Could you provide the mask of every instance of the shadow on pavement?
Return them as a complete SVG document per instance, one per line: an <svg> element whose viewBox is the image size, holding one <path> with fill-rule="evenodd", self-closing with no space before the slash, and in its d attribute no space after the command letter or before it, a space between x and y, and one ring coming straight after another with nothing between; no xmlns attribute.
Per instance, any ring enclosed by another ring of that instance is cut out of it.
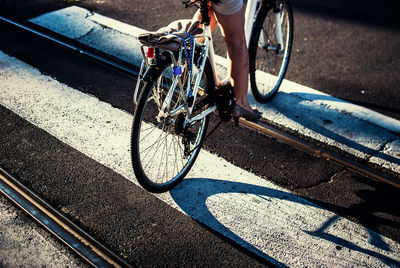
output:
<svg viewBox="0 0 400 268"><path fill-rule="evenodd" d="M389 155L384 152L381 144L385 144L388 142L398 139L398 134L386 130L388 134L384 138L382 135L384 129L379 126L367 122L362 119L358 119L350 118L346 121L345 111L338 112L334 107L325 109L325 107L310 107L309 103L314 101L318 104L319 101L328 101L327 104L321 102L318 106L329 106L329 102L348 103L345 101L328 95L299 92L293 92L289 93L283 92L279 92L275 99L272 103L280 98L286 100L290 100L290 104L281 101L282 105L276 109L288 118L310 130L327 137L337 142L353 149L382 159L396 165L400 165L400 158L393 155ZM368 141L368 144L362 144L356 141L361 137L365 137L362 140ZM357 136L351 135L352 132L357 133ZM295 111L290 107L297 107ZM371 144L371 147L367 146Z"/></svg>
<svg viewBox="0 0 400 268"><path fill-rule="evenodd" d="M313 202L329 210L334 211L344 217L349 218L361 223L365 227L380 233L384 233L386 229L399 229L400 227L396 219L400 219L400 208L398 205L399 189L377 182L370 180L366 180L356 176L354 180L367 186L362 189L358 189L354 191L354 194L360 201L349 206L345 206L344 204L335 204L330 201L322 199L318 200L310 200ZM384 250L390 250L381 239L381 236L371 232L370 243ZM322 231L325 228L321 227L322 228L314 232L315 235L323 236ZM338 219L332 219L331 225ZM399 237L395 238L398 242ZM349 187L353 187L350 184Z"/></svg>
<svg viewBox="0 0 400 268"><path fill-rule="evenodd" d="M286 266L258 249L243 238L233 232L226 226L212 213L207 205L207 199L215 195L227 193L249 194L258 196L264 199L279 199L309 206L320 207L308 201L293 194L275 189L254 185L244 183L221 180L202 178L185 179L183 182L170 192L173 199L180 208L191 217L196 220L205 224L246 249L279 266ZM326 229L340 219L340 216L334 215L321 225L321 227L313 231L302 231L310 235L318 237L338 245L336 249L346 248L353 251L357 251L361 253L381 260L388 265L400 265L399 262L372 250L364 248L344 239L325 232ZM390 246L385 243L379 234L372 231L368 230L370 236L369 243L376 247L386 251L391 252ZM190 191L190 198L187 196ZM255 213L253 211L248 213Z"/></svg>

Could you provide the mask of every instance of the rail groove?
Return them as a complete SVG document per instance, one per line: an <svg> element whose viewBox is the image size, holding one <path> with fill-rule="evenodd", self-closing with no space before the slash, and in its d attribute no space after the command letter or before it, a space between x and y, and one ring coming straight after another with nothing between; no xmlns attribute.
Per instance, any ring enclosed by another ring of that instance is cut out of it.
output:
<svg viewBox="0 0 400 268"><path fill-rule="evenodd" d="M305 152L314 156L318 158L324 159L335 163L357 173L375 180L381 181L389 184L398 188L400 188L400 181L360 163L337 154L300 139L300 138L293 136L264 123L255 123L240 119L240 125L256 131L264 135L268 136L277 140L281 142L289 145L301 151Z"/></svg>
<svg viewBox="0 0 400 268"><path fill-rule="evenodd" d="M80 43L75 40L68 38L56 33L50 31L34 24L28 21L21 21L21 22L13 20L0 16L0 22L3 22L41 37L54 43L55 44L65 48L87 58L91 59L98 63L107 67L110 67L117 71L130 77L134 77L138 76L139 71L138 67L128 63L106 54L98 50L92 48Z"/></svg>
<svg viewBox="0 0 400 268"><path fill-rule="evenodd" d="M325 159L338 164L348 169L373 179L387 183L396 187L400 188L400 180L391 177L367 166L337 154L316 146L284 132L264 123L254 123L243 120L239 120L241 125L267 136L274 138L295 148L310 154L316 157ZM17 22L0 16L0 21L2 21L40 36L57 44L87 57L99 63L112 68L118 71L133 77L138 75L138 67L124 62L115 58L109 56L101 52L59 35L55 33L49 32L28 22Z"/></svg>
<svg viewBox="0 0 400 268"><path fill-rule="evenodd" d="M29 215L52 234L69 247L76 253L90 264L96 267L131 267L131 265L100 243L54 208L49 204L34 193L6 171L0 167L0 192Z"/></svg>

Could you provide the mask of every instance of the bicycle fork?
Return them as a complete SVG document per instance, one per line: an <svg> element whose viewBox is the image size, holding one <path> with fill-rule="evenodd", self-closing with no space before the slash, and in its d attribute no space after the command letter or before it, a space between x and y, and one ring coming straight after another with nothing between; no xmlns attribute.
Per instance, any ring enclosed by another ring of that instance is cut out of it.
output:
<svg viewBox="0 0 400 268"><path fill-rule="evenodd" d="M282 28L282 19L283 19L280 5L279 1L275 1L274 4L273 10L275 21L276 29L275 27L275 32L277 40L277 44L279 53L282 53L284 49L283 37Z"/></svg>
<svg viewBox="0 0 400 268"><path fill-rule="evenodd" d="M273 18L275 25L275 29L276 45L269 44L270 40L265 40L263 34L260 35L260 46L268 50L275 51L279 54L283 54L285 49L284 45L282 25L284 17L282 13L282 9L281 4L279 0L273 0L265 1L260 4L257 0L250 0L246 9L246 37L247 45L249 45L253 23L255 21L257 12L256 12L258 5L268 5L273 13ZM251 14L254 14L254 18L252 20L248 18L250 18Z"/></svg>

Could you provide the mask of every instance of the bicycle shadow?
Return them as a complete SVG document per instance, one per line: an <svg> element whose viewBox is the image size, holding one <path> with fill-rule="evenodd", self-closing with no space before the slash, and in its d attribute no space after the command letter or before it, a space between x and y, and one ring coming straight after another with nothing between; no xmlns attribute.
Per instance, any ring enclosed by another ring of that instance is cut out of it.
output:
<svg viewBox="0 0 400 268"><path fill-rule="evenodd" d="M209 198L219 194L238 194L255 195L265 200L278 199L288 201L306 206L317 208L322 208L310 202L291 193L275 189L245 183L222 180L203 178L191 178L184 180L175 188L170 192L173 199L180 208L189 216L199 222L203 223L242 247L270 262L281 267L287 267L286 265L268 255L234 232L228 227L223 224L211 211L207 202ZM400 266L400 262L375 251L364 248L356 244L326 232L324 231L330 226L334 227L340 216L334 215L314 231L300 230L311 236L317 237L333 243L342 248L346 248L353 251L357 251L363 254L380 259L386 264ZM390 246L384 241L380 235L370 230L367 230L370 236L368 243L380 249L388 252L392 252ZM269 221L273 224L272 220L266 219L264 220ZM247 214L254 212L250 210ZM224 214L230 213L225 211ZM279 248L279 244L275 247ZM262 237L257 238L262 240Z"/></svg>
<svg viewBox="0 0 400 268"><path fill-rule="evenodd" d="M400 166L400 157L383 152L384 147L381 145L399 139L399 134L386 130L382 127L372 123L348 115L349 113L344 110L340 111L335 107L329 107L330 103L350 104L347 102L328 95L303 92L289 92L280 91L272 101L266 105L272 107L284 116L309 130L329 138L340 144L344 145L358 151L384 160ZM363 144L357 141L367 141Z"/></svg>

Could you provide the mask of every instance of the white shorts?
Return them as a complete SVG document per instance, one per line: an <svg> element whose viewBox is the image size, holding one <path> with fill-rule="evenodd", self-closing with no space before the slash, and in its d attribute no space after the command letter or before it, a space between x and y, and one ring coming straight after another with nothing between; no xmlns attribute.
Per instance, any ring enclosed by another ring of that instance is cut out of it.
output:
<svg viewBox="0 0 400 268"><path fill-rule="evenodd" d="M243 0L221 0L219 4L212 4L213 9L219 13L223 14L224 15L230 15L240 11L243 6Z"/></svg>

